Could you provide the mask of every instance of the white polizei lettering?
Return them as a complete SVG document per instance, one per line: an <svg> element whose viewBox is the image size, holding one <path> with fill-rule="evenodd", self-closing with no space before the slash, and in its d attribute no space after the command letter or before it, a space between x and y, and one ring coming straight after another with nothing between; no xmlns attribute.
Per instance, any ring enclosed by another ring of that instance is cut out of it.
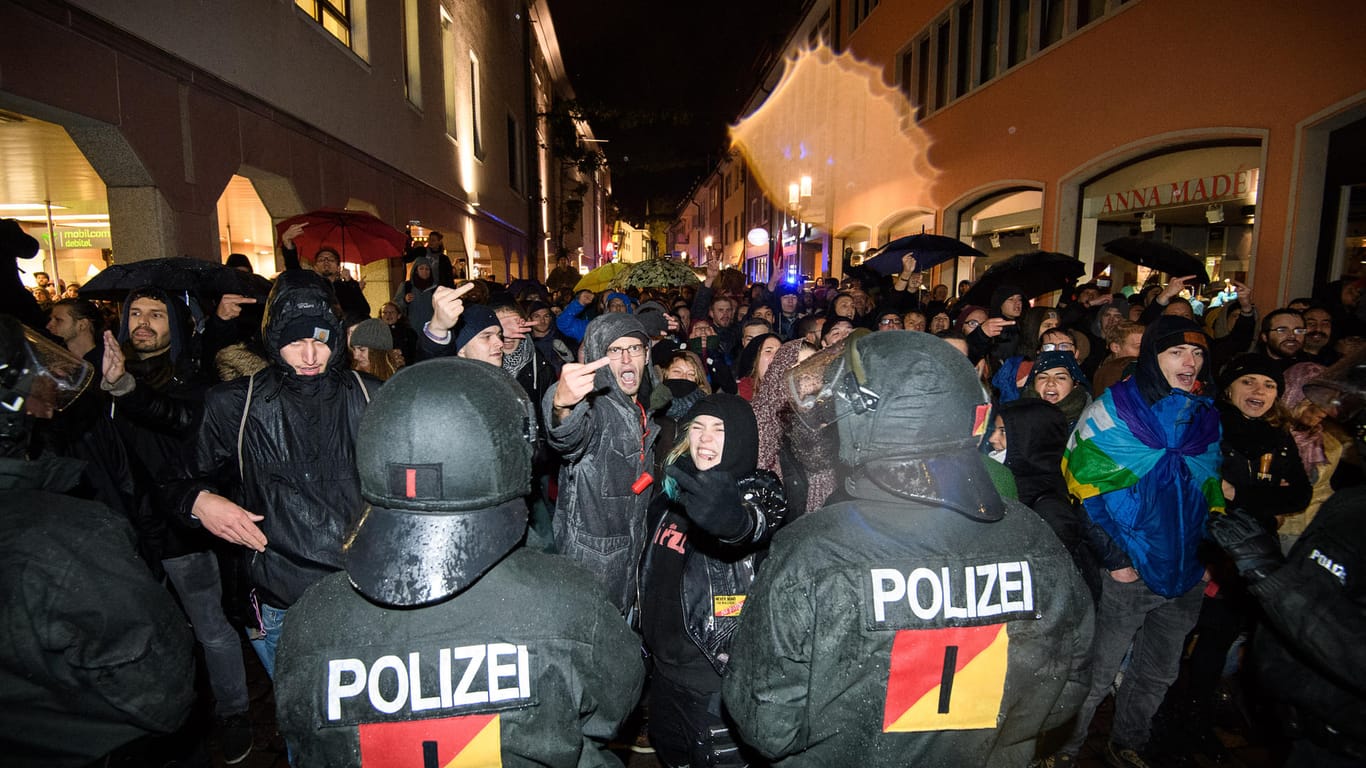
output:
<svg viewBox="0 0 1366 768"><path fill-rule="evenodd" d="M905 574L897 569L882 568L870 569L871 593L874 620L878 622L887 621L888 607L904 602L914 616L922 620L944 619L948 621L973 619L1033 611L1035 606L1033 577L1029 562L1023 560L963 566L961 588L952 578L958 572L950 566L941 566L938 571L925 567L918 567Z"/></svg>
<svg viewBox="0 0 1366 768"><path fill-rule="evenodd" d="M944 587L944 617L948 619L961 618L968 618L968 613L965 607L957 606L953 605L953 591L950 586L949 567L943 567L941 571L942 583Z"/></svg>
<svg viewBox="0 0 1366 768"><path fill-rule="evenodd" d="M968 618L976 618L977 614L976 595L976 574L975 567L971 566L966 566L964 570L966 597L965 601Z"/></svg>
<svg viewBox="0 0 1366 768"><path fill-rule="evenodd" d="M1341 564L1337 563L1331 558L1316 548L1311 552L1309 557L1317 564L1328 571L1339 581L1345 585L1347 574L1346 568Z"/></svg>
<svg viewBox="0 0 1366 768"><path fill-rule="evenodd" d="M518 698L530 698L529 652L525 645L517 645L518 657Z"/></svg>
<svg viewBox="0 0 1366 768"><path fill-rule="evenodd" d="M1019 579L1011 579L1009 575L1019 573L1020 567L1019 562L1004 562L999 564L1000 604L1003 612L1009 612L1023 610L1023 601L1011 599L1011 594L1020 590L1022 583Z"/></svg>
<svg viewBox="0 0 1366 768"><path fill-rule="evenodd" d="M437 679L435 685L428 677L427 684L437 690L429 692L424 690L422 675L422 652L409 652L406 659L397 655L384 655L369 664L354 658L328 660L327 676L327 719L334 722L343 719L343 704L367 691L369 705L375 712L393 714L406 708L413 713L487 703L530 698L532 694L529 652L527 646L506 643L437 649ZM465 664L458 683L454 682L455 660L463 660ZM480 679L484 684L484 690L474 690ZM393 672L393 684L391 688L388 673Z"/></svg>
<svg viewBox="0 0 1366 768"><path fill-rule="evenodd" d="M906 584L903 576L897 569L871 569L870 574L872 581L874 614L877 622L885 621L885 608L886 604L899 601L905 597ZM883 588L889 581L892 586L891 590Z"/></svg>
<svg viewBox="0 0 1366 768"><path fill-rule="evenodd" d="M908 575L906 588L907 596L912 612L919 618L923 620L933 619L938 615L943 604L943 589L937 578L935 573L927 568L916 568ZM928 607L920 605L919 585L923 581L930 585L931 593L931 602Z"/></svg>
<svg viewBox="0 0 1366 768"><path fill-rule="evenodd" d="M438 667L441 707L444 709L453 707L453 695L451 675L451 651L448 647L440 649Z"/></svg>
<svg viewBox="0 0 1366 768"><path fill-rule="evenodd" d="M329 720L334 721L341 719L341 699L359 695L366 687L366 667L360 659L350 659L334 659L328 661L328 675L327 716ZM351 674L350 682L343 683L342 679L345 674Z"/></svg>
<svg viewBox="0 0 1366 768"><path fill-rule="evenodd" d="M486 654L486 646L466 646L453 649L453 656L457 659L470 659L470 663L466 668L454 694L453 703L456 706L488 702L488 691L470 691L470 686L483 664Z"/></svg>
<svg viewBox="0 0 1366 768"><path fill-rule="evenodd" d="M417 651L409 653L408 671L410 680L411 704L411 710L415 712L439 708L442 702L440 695L423 697L420 673L420 655Z"/></svg>
<svg viewBox="0 0 1366 768"><path fill-rule="evenodd" d="M409 680L402 660L396 655L384 655L372 664L369 675L368 690L371 706L378 711L387 714L392 714L402 709L407 702ZM383 672L387 670L393 670L396 680L396 692L393 700L385 699L380 690Z"/></svg>
<svg viewBox="0 0 1366 768"><path fill-rule="evenodd" d="M489 700L494 702L518 698L519 692L517 687L503 688L499 685L500 678L513 677L515 682L520 675L516 659L517 653L517 646L505 643L493 643L488 646L488 660ZM500 664L497 659L502 656L513 656L512 663Z"/></svg>
<svg viewBox="0 0 1366 768"><path fill-rule="evenodd" d="M977 576L986 576L986 583L979 593L979 600L977 608L977 616L981 617L999 615L1002 611L1000 604L988 602L994 596L999 564L992 563L976 566Z"/></svg>

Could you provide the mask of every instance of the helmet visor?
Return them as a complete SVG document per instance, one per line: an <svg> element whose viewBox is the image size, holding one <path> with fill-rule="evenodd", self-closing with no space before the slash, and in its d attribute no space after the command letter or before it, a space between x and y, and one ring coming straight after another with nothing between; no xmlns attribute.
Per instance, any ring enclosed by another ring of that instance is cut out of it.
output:
<svg viewBox="0 0 1366 768"><path fill-rule="evenodd" d="M806 426L816 430L826 427L852 414L860 414L876 409L878 395L860 382L864 379L862 370L858 370L855 342L863 335L857 332L840 344L819 352L793 368L786 376L785 384L794 405L794 411Z"/></svg>
<svg viewBox="0 0 1366 768"><path fill-rule="evenodd" d="M28 344L29 366L33 376L33 381L28 397L33 407L48 407L58 412L67 407L86 389L93 377L93 366L25 325L24 332Z"/></svg>

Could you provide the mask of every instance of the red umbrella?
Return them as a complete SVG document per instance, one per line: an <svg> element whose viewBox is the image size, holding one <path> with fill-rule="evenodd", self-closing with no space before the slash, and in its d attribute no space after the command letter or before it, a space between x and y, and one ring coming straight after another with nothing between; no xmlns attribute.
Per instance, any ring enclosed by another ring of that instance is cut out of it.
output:
<svg viewBox="0 0 1366 768"><path fill-rule="evenodd" d="M407 235L366 211L339 209L320 209L283 220L276 225L277 234L282 235L289 227L301 223L307 225L294 240L294 244L301 256L314 254L322 248L331 248L341 256L341 261L362 264L403 256L408 240Z"/></svg>

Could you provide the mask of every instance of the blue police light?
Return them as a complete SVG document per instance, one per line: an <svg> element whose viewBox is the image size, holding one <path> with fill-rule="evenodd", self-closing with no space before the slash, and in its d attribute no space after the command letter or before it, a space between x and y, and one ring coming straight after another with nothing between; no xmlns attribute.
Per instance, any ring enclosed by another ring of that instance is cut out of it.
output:
<svg viewBox="0 0 1366 768"><path fill-rule="evenodd" d="M794 286L798 284L800 277L797 270L797 265L793 264L789 264L786 269L786 273L785 280L786 284Z"/></svg>

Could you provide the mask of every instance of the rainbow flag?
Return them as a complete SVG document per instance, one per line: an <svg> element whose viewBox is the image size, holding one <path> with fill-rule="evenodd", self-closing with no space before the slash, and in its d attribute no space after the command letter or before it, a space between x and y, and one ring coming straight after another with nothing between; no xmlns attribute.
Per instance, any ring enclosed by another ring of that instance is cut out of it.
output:
<svg viewBox="0 0 1366 768"><path fill-rule="evenodd" d="M1126 553L1150 589L1170 598L1184 593L1197 583L1205 570L1195 554L1209 513L1225 508L1219 477L1221 422L1210 398L1174 390L1170 395L1149 406L1132 377L1108 389L1081 416L1063 457L1062 469L1071 493L1081 500L1089 515Z"/></svg>

